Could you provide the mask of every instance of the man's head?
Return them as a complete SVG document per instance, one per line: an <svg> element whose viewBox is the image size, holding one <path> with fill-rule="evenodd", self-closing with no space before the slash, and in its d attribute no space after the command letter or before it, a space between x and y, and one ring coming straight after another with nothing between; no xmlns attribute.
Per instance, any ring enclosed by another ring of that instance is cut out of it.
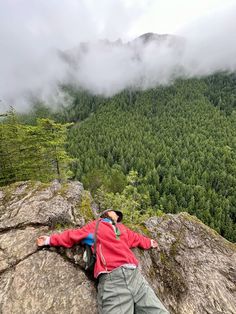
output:
<svg viewBox="0 0 236 314"><path fill-rule="evenodd" d="M111 219L116 223L117 222L121 222L123 217L123 216L122 212L113 210L111 209L109 209L105 211L102 215L102 217L107 217Z"/></svg>

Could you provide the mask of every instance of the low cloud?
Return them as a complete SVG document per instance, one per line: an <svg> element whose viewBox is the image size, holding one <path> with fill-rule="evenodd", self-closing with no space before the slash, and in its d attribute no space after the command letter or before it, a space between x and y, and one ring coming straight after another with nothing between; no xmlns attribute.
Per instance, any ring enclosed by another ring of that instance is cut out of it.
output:
<svg viewBox="0 0 236 314"><path fill-rule="evenodd" d="M134 6L130 1L128 8L123 4L113 1L104 0L94 8L91 1L56 1L44 2L32 1L35 7L22 6L26 2L22 0L14 1L10 0L4 6L5 11L0 9L0 41L1 45L0 56L0 100L0 108L4 109L5 104L13 105L19 110L26 110L32 95L53 103L58 96L58 83L70 83L96 94L111 96L126 88L134 88L145 89L162 84L168 84L178 77L191 77L207 75L219 71L236 72L236 43L234 36L236 29L236 6L208 15L183 29L175 36L148 36L129 42L113 41L119 37L125 37L125 33L133 26L141 11L141 7L133 10ZM14 9L25 10L24 14L14 14ZM107 6L112 10L112 14L108 14ZM107 37L110 41L99 39ZM40 13L36 16L33 15L36 11ZM115 8L110 7L116 3Z"/></svg>

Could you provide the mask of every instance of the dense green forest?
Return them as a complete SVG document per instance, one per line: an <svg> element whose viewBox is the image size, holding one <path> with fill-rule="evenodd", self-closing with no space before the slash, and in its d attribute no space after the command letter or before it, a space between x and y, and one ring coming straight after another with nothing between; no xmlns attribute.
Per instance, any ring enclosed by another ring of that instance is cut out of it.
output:
<svg viewBox="0 0 236 314"><path fill-rule="evenodd" d="M36 118L45 116L54 119L59 123L74 122L74 126L69 129L66 147L68 154L76 160L71 167L72 174L69 178L81 180L84 184L98 199L105 195L120 196L120 205L129 191L135 188L133 195L133 201L137 200L139 212L144 213L152 208L152 213L158 212L175 213L186 211L196 216L231 241L236 241L236 195L235 191L236 181L236 74L219 73L205 78L199 79L178 80L170 86L163 86L145 91L127 90L110 98L105 98L101 96L94 96L84 91L79 91L71 86L61 87L74 99L70 105L65 105L54 112L45 105L39 103L35 104L30 114L19 116L20 121L30 124L35 124ZM138 179L130 183L129 178L136 170Z"/></svg>
<svg viewBox="0 0 236 314"><path fill-rule="evenodd" d="M14 111L9 111L6 118L0 124L0 186L9 184L17 181L30 180L39 180L45 182L55 179L62 180L66 178L70 175L69 169L69 165L72 161L65 149L65 142L67 138L67 129L71 124L66 124L62 125L48 119L37 119L36 124L34 125L27 125L20 123Z"/></svg>

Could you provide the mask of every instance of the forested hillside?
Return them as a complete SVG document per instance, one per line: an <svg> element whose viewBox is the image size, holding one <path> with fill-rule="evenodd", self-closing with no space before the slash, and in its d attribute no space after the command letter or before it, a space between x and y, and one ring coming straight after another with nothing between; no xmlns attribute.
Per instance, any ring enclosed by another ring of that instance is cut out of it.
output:
<svg viewBox="0 0 236 314"><path fill-rule="evenodd" d="M236 75L223 73L200 79L178 80L174 84L144 91L127 90L110 98L105 98L101 96L94 96L84 91L79 91L72 87L64 86L64 90L71 97L72 102L59 108L56 113L51 110L46 105L37 103L29 114L22 115L18 118L25 123L34 124L37 117L49 117L59 122L76 122L69 132L66 146L68 154L78 161L73 163L71 179L80 179L89 190L96 196L102 193L113 193L113 197L120 196L120 202L132 192L133 202L139 203L138 210L144 212L150 207L156 212L164 211L170 213L185 211L196 216L231 241L236 241L236 87ZM138 179L129 181L133 170L138 172ZM141 201L142 196L145 200Z"/></svg>
<svg viewBox="0 0 236 314"><path fill-rule="evenodd" d="M130 170L137 170L141 181L137 187L139 191L150 195L152 207L171 213L186 211L197 216L203 221L215 229L228 239L236 240L236 141L236 79L234 75L219 74L202 80L195 79L177 82L170 87L161 87L142 92L126 91L107 100L92 97L86 99L84 94L86 107L78 106L80 98L75 98L74 115L73 120L83 120L71 129L68 150L72 156L77 157L79 161L74 171L74 176L85 183L87 188L93 189L102 184L106 186L106 175L111 175L111 170L114 165L119 165L122 173L128 174ZM106 189L113 189L110 185Z"/></svg>

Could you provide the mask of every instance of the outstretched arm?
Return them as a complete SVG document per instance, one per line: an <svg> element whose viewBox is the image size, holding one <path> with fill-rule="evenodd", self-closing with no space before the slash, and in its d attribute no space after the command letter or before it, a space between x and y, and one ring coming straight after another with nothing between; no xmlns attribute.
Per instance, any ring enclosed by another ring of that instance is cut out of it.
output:
<svg viewBox="0 0 236 314"><path fill-rule="evenodd" d="M144 248L142 249L157 248L158 246L158 245L156 241L152 239L146 237L140 234L133 231L126 227L126 228L128 235L128 244L130 248L139 247Z"/></svg>
<svg viewBox="0 0 236 314"><path fill-rule="evenodd" d="M53 234L49 237L50 236L40 236L36 241L37 245L40 246L48 245L53 246L58 246L71 247L76 243L80 242L83 239L87 237L89 233L94 233L95 226L96 222L94 221L81 228L82 229L69 229L57 234Z"/></svg>

